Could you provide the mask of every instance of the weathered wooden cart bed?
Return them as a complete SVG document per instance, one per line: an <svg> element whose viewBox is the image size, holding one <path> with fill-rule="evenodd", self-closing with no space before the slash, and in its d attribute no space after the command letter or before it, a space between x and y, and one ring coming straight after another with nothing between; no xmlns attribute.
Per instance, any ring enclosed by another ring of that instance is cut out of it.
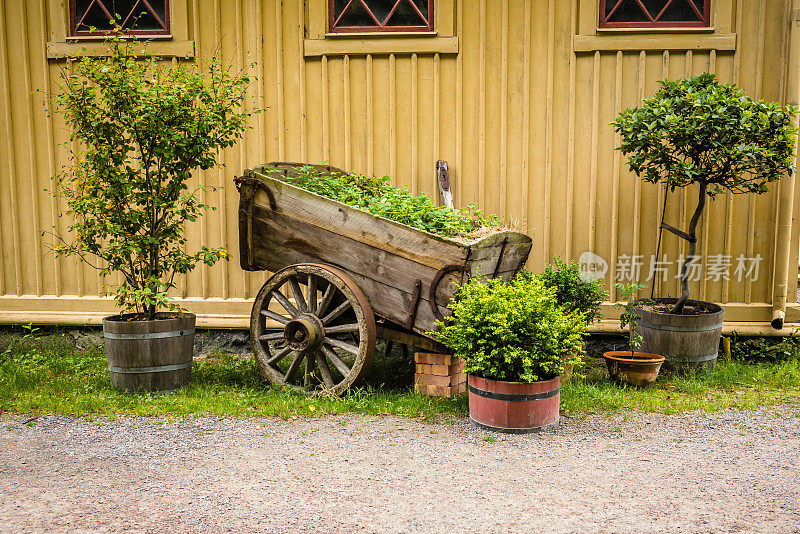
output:
<svg viewBox="0 0 800 534"><path fill-rule="evenodd" d="M248 169L236 182L240 195L239 225L241 266L246 270L264 270L277 273L263 286L255 301L251 322L253 348L262 373L273 382L339 393L359 379L373 357L376 337L398 340L424 348L439 348L428 333L436 328L435 321L448 314L446 307L461 283L471 276L510 278L522 267L531 249L531 238L518 232L501 230L470 242L434 235L323 197L291 184L300 169L307 165L292 163L272 163ZM343 173L338 169L327 166L310 166L323 173ZM276 321L284 330L270 328Z"/></svg>

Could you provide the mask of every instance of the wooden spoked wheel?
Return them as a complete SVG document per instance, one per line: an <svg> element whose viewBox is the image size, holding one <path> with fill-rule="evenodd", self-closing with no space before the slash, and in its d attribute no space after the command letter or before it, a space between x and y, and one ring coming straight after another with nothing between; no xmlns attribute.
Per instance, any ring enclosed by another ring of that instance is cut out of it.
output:
<svg viewBox="0 0 800 534"><path fill-rule="evenodd" d="M329 266L314 264L296 264L277 272L262 287L255 301L251 318L251 342L262 374L274 384L287 385L306 391L339 394L358 381L367 369L373 357L376 341L376 328L373 312L363 292L346 274Z"/></svg>

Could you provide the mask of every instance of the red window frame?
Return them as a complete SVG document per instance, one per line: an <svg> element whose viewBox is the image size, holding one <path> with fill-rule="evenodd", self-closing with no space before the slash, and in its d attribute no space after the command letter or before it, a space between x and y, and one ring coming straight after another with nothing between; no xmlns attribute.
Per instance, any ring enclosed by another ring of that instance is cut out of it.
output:
<svg viewBox="0 0 800 534"><path fill-rule="evenodd" d="M648 12L640 0L634 0L650 20L646 21L627 22L613 21L608 20L623 3L630 0L600 0L599 19L599 28L655 28L710 27L710 10L711 0L704 0L702 11L696 7L695 0L679 0L689 2L691 6L698 15L698 19L685 21L662 21L658 19L675 0L668 0L661 12L654 15ZM607 6L612 6L612 10L607 17L605 15Z"/></svg>
<svg viewBox="0 0 800 534"><path fill-rule="evenodd" d="M139 0L127 15L119 13L126 18L122 21L123 31L125 34L134 35L153 36L166 35L171 35L170 10L169 0L157 0L164 2L164 11L165 15L163 21L159 19L150 3L152 0ZM141 29L137 30L127 29L123 28L130 18L140 5L146 9L150 10L158 21L162 24L162 29ZM78 29L82 21L78 20L76 0L69 0L70 16L70 22L69 35L75 37L80 37L103 36L108 34L108 30L103 30L91 31ZM84 15L90 10L95 3L99 3L107 14L113 15L110 9L105 4L110 0L93 0Z"/></svg>
<svg viewBox="0 0 800 534"><path fill-rule="evenodd" d="M434 0L428 0L428 5L427 14L422 13L413 1L405 0L397 0L383 21L379 20L372 11L365 0L351 0L346 4L341 13L337 16L334 9L334 0L329 0L328 4L328 29L330 33L354 33L377 32L409 32L430 31L434 31ZM415 9L422 19L427 20L427 25L407 26L390 26L386 25L390 18L401 3L409 3ZM342 26L338 25L342 17L353 3L359 3L365 9L375 22L374 26Z"/></svg>

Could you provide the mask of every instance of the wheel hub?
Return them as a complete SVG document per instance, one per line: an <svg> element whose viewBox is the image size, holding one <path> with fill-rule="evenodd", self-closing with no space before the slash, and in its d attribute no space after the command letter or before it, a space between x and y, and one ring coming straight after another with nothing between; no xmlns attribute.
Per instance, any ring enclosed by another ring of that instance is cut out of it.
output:
<svg viewBox="0 0 800 534"><path fill-rule="evenodd" d="M321 321L314 314L303 313L287 323L284 329L284 339L286 343L292 350L299 351L311 351L319 348L324 340L324 327Z"/></svg>

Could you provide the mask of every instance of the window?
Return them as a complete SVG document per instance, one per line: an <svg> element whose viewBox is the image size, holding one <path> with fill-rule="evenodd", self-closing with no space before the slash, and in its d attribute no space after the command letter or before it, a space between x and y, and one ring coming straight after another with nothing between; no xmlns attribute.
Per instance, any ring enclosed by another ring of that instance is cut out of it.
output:
<svg viewBox="0 0 800 534"><path fill-rule="evenodd" d="M600 0L600 28L627 28L690 27L710 27L710 0Z"/></svg>
<svg viewBox="0 0 800 534"><path fill-rule="evenodd" d="M329 0L329 31L333 33L387 32L433 31L433 0Z"/></svg>
<svg viewBox="0 0 800 534"><path fill-rule="evenodd" d="M88 36L103 35L118 25L127 33L138 35L170 35L169 0L70 0L70 36Z"/></svg>

